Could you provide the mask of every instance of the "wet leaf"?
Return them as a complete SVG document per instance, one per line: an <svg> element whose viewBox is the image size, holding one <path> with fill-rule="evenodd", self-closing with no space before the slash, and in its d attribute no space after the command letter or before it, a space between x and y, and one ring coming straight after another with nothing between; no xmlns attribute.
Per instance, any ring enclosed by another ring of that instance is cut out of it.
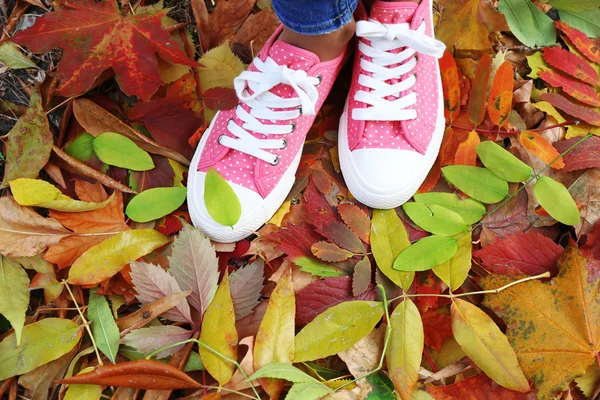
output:
<svg viewBox="0 0 600 400"><path fill-rule="evenodd" d="M146 222L158 219L176 210L185 202L187 189L179 187L172 187L168 188L154 188L146 190L132 198L127 207L126 212L128 217L137 222Z"/></svg>
<svg viewBox="0 0 600 400"><path fill-rule="evenodd" d="M556 29L551 18L546 15L529 0L500 0L498 6L498 10L505 15L511 31L521 42L530 47L553 45L556 41Z"/></svg>
<svg viewBox="0 0 600 400"><path fill-rule="evenodd" d="M94 292L91 292L89 300L87 314L88 318L92 324L91 325L92 332L97 346L109 359L114 365L116 362L116 357L119 347L118 341L120 337L119 334L119 329L116 324L106 298L102 295L98 295Z"/></svg>
<svg viewBox="0 0 600 400"><path fill-rule="evenodd" d="M239 199L227 181L215 170L211 168L208 171L205 178L204 199L207 211L212 218L221 225L229 226L233 226L239 221L241 214L241 205Z"/></svg>
<svg viewBox="0 0 600 400"><path fill-rule="evenodd" d="M22 332L25 321L26 312L29 305L30 293L28 289L30 281L26 272L19 264L11 260L7 257L0 255L0 313L8 320L15 331L16 341L16 346L20 345Z"/></svg>
<svg viewBox="0 0 600 400"><path fill-rule="evenodd" d="M495 175L509 182L513 182L517 183L522 182L530 178L533 172L532 168L520 160L502 147L491 141L486 141L479 144L476 149L478 155L485 167L492 171Z"/></svg>
<svg viewBox="0 0 600 400"><path fill-rule="evenodd" d="M487 169L478 167L468 166L447 166L442 168L442 173L445 179L450 183L471 197L483 203L491 204L496 203L504 199L508 193L508 185L506 181L497 177L494 173Z"/></svg>
<svg viewBox="0 0 600 400"><path fill-rule="evenodd" d="M549 177L544 176L539 178L534 187L534 195L540 204L548 214L558 221L568 225L578 225L580 222L580 213L578 207L565 186Z"/></svg>
<svg viewBox="0 0 600 400"><path fill-rule="evenodd" d="M454 237L457 241L457 250L450 260L436 266L432 269L436 276L437 276L453 291L457 291L466 279L471 268L472 238L471 233L462 232Z"/></svg>
<svg viewBox="0 0 600 400"><path fill-rule="evenodd" d="M433 204L429 206L418 202L407 202L401 207L416 225L425 230L434 234L442 236L452 236L466 230L467 226L461 216L455 212L438 205Z"/></svg>
<svg viewBox="0 0 600 400"><path fill-rule="evenodd" d="M325 241L321 241L312 245L311 250L314 255L324 261L329 262L338 262L346 260L350 258L355 254L347 250L341 248L334 244Z"/></svg>
<svg viewBox="0 0 600 400"><path fill-rule="evenodd" d="M476 126L480 125L483 121L486 113L487 95L488 85L490 80L492 64L492 59L488 54L484 54L478 62L476 71L471 90L467 107L470 121Z"/></svg>
<svg viewBox="0 0 600 400"><path fill-rule="evenodd" d="M483 215L486 211L485 206L476 200L469 198L462 200L452 193L438 193L430 192L432 193L416 194L414 198L416 202L424 204L428 206L435 205L443 207L456 213L461 216L466 224L470 225L480 221Z"/></svg>
<svg viewBox="0 0 600 400"><path fill-rule="evenodd" d="M488 107L488 112L491 120L496 126L503 127L508 123L508 119L512 106L513 78L514 71L512 65L506 60L500 67L494 76L490 91ZM519 1L527 1L525 0L516 0ZM533 5L530 6L535 8Z"/></svg>
<svg viewBox="0 0 600 400"><path fill-rule="evenodd" d="M154 168L155 166L149 154L137 146L133 140L114 132L106 132L96 137L93 142L93 149L95 154L102 162L119 167L136 171L145 171Z"/></svg>
<svg viewBox="0 0 600 400"><path fill-rule="evenodd" d="M423 271L428 270L451 259L457 251L457 242L454 238L433 235L424 238L411 245L400 253L393 263L393 268L402 271Z"/></svg>
<svg viewBox="0 0 600 400"><path fill-rule="evenodd" d="M452 328L456 340L464 351L475 363L481 369L496 382L505 388L523 392L529 391L529 385L520 367L516 356L507 339L490 317L477 307L466 301L459 299L454 299L451 306Z"/></svg>

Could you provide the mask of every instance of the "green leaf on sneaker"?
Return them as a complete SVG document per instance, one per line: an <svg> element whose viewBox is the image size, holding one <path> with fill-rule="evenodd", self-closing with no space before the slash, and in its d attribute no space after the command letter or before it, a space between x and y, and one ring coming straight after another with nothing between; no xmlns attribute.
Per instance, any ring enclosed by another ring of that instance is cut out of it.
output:
<svg viewBox="0 0 600 400"><path fill-rule="evenodd" d="M400 253L394 262L393 269L404 271L425 271L444 263L452 258L457 251L458 247L457 240L451 237L433 235L421 239L410 246Z"/></svg>
<svg viewBox="0 0 600 400"><path fill-rule="evenodd" d="M207 172L205 179L204 199L207 210L210 216L217 222L225 226L232 226L239 221L241 214L241 205L239 199L234 191L227 181L215 170L211 168Z"/></svg>
<svg viewBox="0 0 600 400"><path fill-rule="evenodd" d="M549 177L544 176L539 178L534 187L534 195L540 204L548 214L561 223L568 225L576 225L580 223L580 213L578 207L565 186Z"/></svg>
<svg viewBox="0 0 600 400"><path fill-rule="evenodd" d="M532 168L520 160L508 151L492 141L485 141L476 146L476 151L484 166L490 170L499 177L509 182L519 183L524 181L531 177L533 171Z"/></svg>
<svg viewBox="0 0 600 400"><path fill-rule="evenodd" d="M160 187L146 190L132 198L126 209L126 213L129 218L136 222L146 222L155 220L167 215L176 210L185 202L187 190L185 187Z"/></svg>
<svg viewBox="0 0 600 400"><path fill-rule="evenodd" d="M498 177L489 169L471 166L458 165L447 166L442 168L442 174L447 181L471 197L486 204L492 204L501 201L508 193L508 185L506 181Z"/></svg>
<svg viewBox="0 0 600 400"><path fill-rule="evenodd" d="M480 202L470 198L462 200L455 193L444 193L428 192L430 193L415 194L414 198L416 202L424 204L428 206L435 205L441 206L455 212L461 216L467 225L471 225L481 220L486 211L485 206Z"/></svg>
<svg viewBox="0 0 600 400"><path fill-rule="evenodd" d="M103 162L107 164L136 171L144 171L153 169L155 165L150 155L145 151L140 148L130 139L117 133L111 132L106 132L94 138L93 145L93 149L97 157Z"/></svg>
<svg viewBox="0 0 600 400"><path fill-rule="evenodd" d="M466 230L467 226L462 217L457 213L439 205L434 205L428 206L424 204L416 202L410 202L403 204L402 208L415 224L426 231L437 235L446 236L452 236Z"/></svg>

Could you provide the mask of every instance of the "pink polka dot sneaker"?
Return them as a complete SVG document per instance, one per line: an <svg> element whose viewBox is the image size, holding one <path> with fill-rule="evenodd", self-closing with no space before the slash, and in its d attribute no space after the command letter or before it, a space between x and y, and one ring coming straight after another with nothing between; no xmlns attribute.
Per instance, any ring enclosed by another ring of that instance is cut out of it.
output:
<svg viewBox="0 0 600 400"><path fill-rule="evenodd" d="M426 177L438 154L444 131L443 98L440 73L437 58L442 57L445 47L443 43L433 38L432 0L423 0L420 4L409 2L374 2L369 19L364 10L359 8L357 25L358 47L355 57L352 83L339 129L339 155L342 172L351 194L361 202L373 208L387 209L399 206L412 197Z"/></svg>
<svg viewBox="0 0 600 400"><path fill-rule="evenodd" d="M321 62L317 55L276 39L282 31L281 26L269 40L247 70L233 81L239 100L238 106L234 110L222 111L217 114L202 137L192 161L188 181L188 206L193 223L209 237L220 242L234 242L249 236L270 219L284 201L294 182L306 135L331 88L343 64L345 53L333 60ZM242 210L240 219L232 227L222 225L211 218L204 202L205 179L208 169L215 169L233 189L240 201Z"/></svg>

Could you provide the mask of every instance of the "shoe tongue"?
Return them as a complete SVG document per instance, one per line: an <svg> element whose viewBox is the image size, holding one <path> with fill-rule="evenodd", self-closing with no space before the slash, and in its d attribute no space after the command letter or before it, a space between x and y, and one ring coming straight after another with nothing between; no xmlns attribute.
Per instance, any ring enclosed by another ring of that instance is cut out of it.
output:
<svg viewBox="0 0 600 400"><path fill-rule="evenodd" d="M298 69L306 71L320 62L319 56L309 51L305 50L283 41L278 40L273 43L267 55L272 58L279 65L284 65L291 69L298 70Z"/></svg>
<svg viewBox="0 0 600 400"><path fill-rule="evenodd" d="M370 14L370 18L381 23L392 24L409 23L418 7L418 4L413 2L394 2L377 0L372 6Z"/></svg>

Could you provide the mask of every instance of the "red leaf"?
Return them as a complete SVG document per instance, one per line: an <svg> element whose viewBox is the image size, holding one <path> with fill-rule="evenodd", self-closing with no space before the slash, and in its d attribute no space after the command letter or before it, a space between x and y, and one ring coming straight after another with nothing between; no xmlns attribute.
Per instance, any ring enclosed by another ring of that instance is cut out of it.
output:
<svg viewBox="0 0 600 400"><path fill-rule="evenodd" d="M498 70L494 78L490 91L490 95L488 107L488 112L491 120L496 126L503 127L508 123L508 119L512 106L513 78L513 66L507 61L505 61Z"/></svg>
<svg viewBox="0 0 600 400"><path fill-rule="evenodd" d="M163 82L158 72L156 54L169 63L193 66L197 64L186 55L179 45L161 25L161 19L166 16L168 10L154 11L133 15L129 13L121 13L116 0L110 0L98 3L93 0L70 0L59 10L47 13L36 21L34 26L19 33L10 39L16 43L28 46L31 51L39 53L47 52L58 47L63 48L63 56L54 75L61 81L58 91L64 96L77 96L89 90L97 77L104 71L112 68L116 75L116 79L123 91L129 95L134 95L144 100L149 100Z"/></svg>
<svg viewBox="0 0 600 400"><path fill-rule="evenodd" d="M319 233L341 247L354 253L363 254L366 252L365 248L363 244L355 233L343 223L336 221L332 221L323 225L322 229L316 229Z"/></svg>
<svg viewBox="0 0 600 400"><path fill-rule="evenodd" d="M450 316L439 313L434 310L429 310L421 314L424 331L424 341L425 345L433 348L439 350L446 339L452 336L451 320Z"/></svg>
<svg viewBox="0 0 600 400"><path fill-rule="evenodd" d="M598 63L600 63L600 47L597 41L591 39L584 33L570 26L563 22L557 21L556 24L557 28L561 30L569 39L578 50L591 61Z"/></svg>
<svg viewBox="0 0 600 400"><path fill-rule="evenodd" d="M600 113L597 112L589 108L578 105L571 102L562 96L551 93L544 93L539 97L543 100L548 102L557 108L572 116L580 119L588 123L596 126L600 126Z"/></svg>
<svg viewBox="0 0 600 400"><path fill-rule="evenodd" d="M512 276L520 274L534 275L550 271L554 274L557 270L556 261L563 253L564 249L550 239L538 233L525 233L519 232L502 239L498 239L484 248L473 253L474 257L480 258L484 267L494 273L511 275Z"/></svg>
<svg viewBox="0 0 600 400"><path fill-rule="evenodd" d="M568 172L590 168L600 168L600 137L592 136L578 145L563 157L565 165L564 172ZM575 137L570 139L556 142L553 145L560 154L583 138L579 137Z"/></svg>
<svg viewBox="0 0 600 400"><path fill-rule="evenodd" d="M153 169L145 171L131 171L129 179L129 186L133 189L139 192L152 188L161 187L169 187L173 186L175 174L166 157L155 155L150 155L153 161L155 166Z"/></svg>
<svg viewBox="0 0 600 400"><path fill-rule="evenodd" d="M592 254L593 258L600 261L600 221L597 221L590 233L588 235L587 240L585 244L582 248L588 251Z"/></svg>
<svg viewBox="0 0 600 400"><path fill-rule="evenodd" d="M456 384L445 386L427 386L427 392L433 396L437 400L525 400L529 397L526 393L522 393L501 387L485 375L477 375L462 380Z"/></svg>
<svg viewBox="0 0 600 400"><path fill-rule="evenodd" d="M96 367L93 372L88 373L69 378L55 381L62 384L93 384L105 386L113 386L147 390L169 390L189 388L199 388L200 384L181 371L171 365L149 360L137 360L117 364L113 364Z"/></svg>
<svg viewBox="0 0 600 400"><path fill-rule="evenodd" d="M325 224L334 221L339 221L332 207L327 202L324 196L317 188L313 180L311 180L304 191L303 196L306 202L304 205L306 211L304 214L305 218L317 229L322 229Z"/></svg>
<svg viewBox="0 0 600 400"><path fill-rule="evenodd" d="M205 102L206 107L212 110L227 110L232 109L236 107L238 103L238 98L236 93L234 89L222 87L216 87L205 90L203 94L204 104Z"/></svg>
<svg viewBox="0 0 600 400"><path fill-rule="evenodd" d="M311 249L312 245L321 239L308 224L302 223L297 225L293 224L290 224L273 233L269 234L270 237L280 242L279 249L289 256L286 258L291 261L299 257L307 256L312 258L312 253Z"/></svg>
<svg viewBox="0 0 600 400"><path fill-rule="evenodd" d="M348 276L341 276L333 278L327 278L313 282L297 293L296 298L296 326L303 326L309 323L318 315L327 309L340 303L351 300L373 300L375 297L375 290L369 290L358 296L353 296L352 287L352 277Z"/></svg>
<svg viewBox="0 0 600 400"><path fill-rule="evenodd" d="M468 103L468 108L469 120L476 126L480 125L483 121L485 117L487 94L487 90L491 73L492 61L491 57L487 54L484 54L478 63Z"/></svg>
<svg viewBox="0 0 600 400"><path fill-rule="evenodd" d="M573 53L564 49L557 47L546 47L543 52L543 57L546 62L553 67L558 69L582 81L595 86L600 85L600 80L596 71L589 65L587 61Z"/></svg>
<svg viewBox="0 0 600 400"><path fill-rule="evenodd" d="M443 292L442 287L442 281L435 276L433 272L430 270L422 273L418 274L415 286L416 293L421 294L440 294ZM425 312L431 309L435 309L439 307L440 297L432 296L415 297L415 303L421 312Z"/></svg>
<svg viewBox="0 0 600 400"><path fill-rule="evenodd" d="M455 59L449 51L445 51L443 56L439 61L442 80L445 107L444 112L446 119L453 121L458 115L460 111L460 103L461 97L458 71Z"/></svg>
<svg viewBox="0 0 600 400"><path fill-rule="evenodd" d="M338 212L345 223L362 241L369 243L369 238L371 226L371 221L366 213L354 204L344 203L337 207Z"/></svg>
<svg viewBox="0 0 600 400"><path fill-rule="evenodd" d="M312 245L311 250L313 255L324 261L329 262L340 262L348 259L352 257L353 253L349 251L343 249L334 244L325 241L321 241Z"/></svg>
<svg viewBox="0 0 600 400"><path fill-rule="evenodd" d="M475 166L477 161L477 154L474 148L480 143L480 139L478 133L474 131L471 131L468 136L466 140L459 144L456 152L454 164L459 165L466 165Z"/></svg>
<svg viewBox="0 0 600 400"><path fill-rule="evenodd" d="M595 90L590 86L586 84L569 77L550 70L540 71L538 74L545 82L554 87L562 87L564 91L576 99L591 106L600 106L600 100Z"/></svg>

